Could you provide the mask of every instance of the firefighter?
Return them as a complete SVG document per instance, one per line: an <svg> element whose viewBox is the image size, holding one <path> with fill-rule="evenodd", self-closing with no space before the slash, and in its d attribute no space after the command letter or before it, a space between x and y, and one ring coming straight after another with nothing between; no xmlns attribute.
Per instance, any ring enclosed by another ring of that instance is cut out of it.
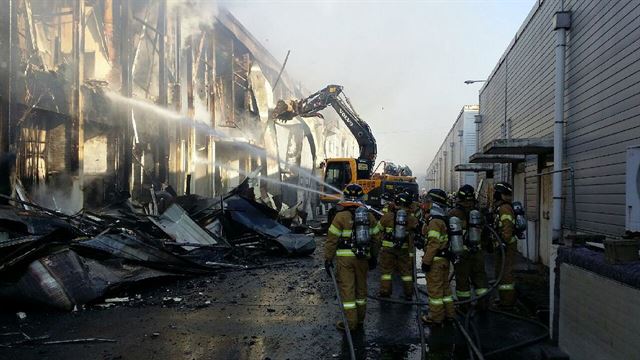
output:
<svg viewBox="0 0 640 360"><path fill-rule="evenodd" d="M482 230L481 219L481 214L476 207L475 190L471 185L466 184L459 189L455 196L456 200L455 206L447 213L451 217L456 217L461 219L464 233L464 253L454 265L456 277L456 295L459 301L468 300L472 295L470 284L473 284L476 296L480 296L484 294L488 291L486 273L484 263L484 254L481 247L481 235ZM483 298L478 304L480 308L486 308L487 301ZM476 228L469 231L471 226ZM462 308L465 309L468 307L463 305Z"/></svg>
<svg viewBox="0 0 640 360"><path fill-rule="evenodd" d="M336 257L336 267L335 274L338 285L343 307L347 318L349 329L352 331L363 325L366 311L367 287L367 272L376 268L379 245L379 230L376 219L367 209L360 200L364 194L362 187L357 184L349 184L343 191L344 200L336 205L336 214L329 228L327 238L324 249L325 267L328 273L333 267L333 261ZM338 329L344 330L345 324L341 321L337 323Z"/></svg>
<svg viewBox="0 0 640 360"><path fill-rule="evenodd" d="M500 236L498 240L498 246L504 246L504 259L499 256L495 264L495 273L498 274L502 266L502 261L504 261L504 268L502 278L498 286L499 294L499 306L504 307L511 307L515 305L516 296L513 270L517 249L517 238L514 233L515 217L514 211L512 205L512 198L513 190L511 184L504 182L499 182L494 185L494 193L493 197L494 201L493 211L494 217L494 227L496 231Z"/></svg>
<svg viewBox="0 0 640 360"><path fill-rule="evenodd" d="M453 319L455 315L455 310L448 279L450 266L448 246L449 246L447 218L446 215L447 195L443 190L437 189L433 189L428 192L428 197L431 203L430 216L428 222L423 228L422 233L427 238L422 262L422 270L426 274L427 288L429 299L429 311L428 315L423 315L422 319L425 323L434 325L442 324L445 319Z"/></svg>
<svg viewBox="0 0 640 360"><path fill-rule="evenodd" d="M405 192L395 195L393 210L384 214L380 220L379 224L379 228L383 235L382 245L379 259L381 276L380 297L389 297L392 293L392 276L394 272L398 273L402 280L405 299L411 300L413 295L413 271L414 249L414 237L418 224L418 219L411 213L410 208L413 202L411 194Z"/></svg>

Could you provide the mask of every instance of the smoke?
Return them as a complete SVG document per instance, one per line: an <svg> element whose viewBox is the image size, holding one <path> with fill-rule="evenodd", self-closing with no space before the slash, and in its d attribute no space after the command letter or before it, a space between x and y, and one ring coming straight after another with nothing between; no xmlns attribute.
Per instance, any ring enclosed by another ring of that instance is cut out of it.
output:
<svg viewBox="0 0 640 360"><path fill-rule="evenodd" d="M211 28L217 15L219 10L217 1L211 0L169 0L167 3L167 8L168 14L180 14L182 25L181 29L183 38L198 33L204 28Z"/></svg>
<svg viewBox="0 0 640 360"><path fill-rule="evenodd" d="M83 206L83 193L77 181L74 181L70 189L71 190L63 190L56 187L43 184L39 185L33 189L30 193L31 198L36 204L70 215L74 214L81 210Z"/></svg>
<svg viewBox="0 0 640 360"><path fill-rule="evenodd" d="M189 126L193 126L196 131L206 135L213 136L215 140L233 141L235 145L241 148L248 153L256 157L262 157L264 156L273 161L280 161L281 166L285 165L285 162L274 155L270 154L263 149L257 147L248 142L249 139L255 142L264 136L264 131L259 127L243 130L242 133L247 138L240 138L214 128L201 121L194 122L190 118L171 110L151 103L143 100L129 98L112 91L109 91L104 94L111 100L113 106L117 108L122 108L131 107L135 111L153 115L153 117L162 121L163 119L180 123ZM329 189L341 194L341 190L325 182L310 171L294 164L287 164L291 169L295 171L300 175L307 177ZM204 159L195 159L196 163L203 164Z"/></svg>
<svg viewBox="0 0 640 360"><path fill-rule="evenodd" d="M253 33L276 58L281 59L291 49L286 71L296 81L302 81L311 93L331 83L343 85L356 110L371 127L378 141L380 159L388 158L400 163L407 163L417 174L425 171L464 104L477 104L480 85L465 85L464 80L477 77L483 79L489 75L523 20L529 12L534 1L372 1L363 6L363 1L263 1L224 1L224 5ZM318 42L309 39L321 39L321 44L330 44L329 51L319 51ZM443 29L449 29L446 36L425 36L425 34L439 34Z"/></svg>

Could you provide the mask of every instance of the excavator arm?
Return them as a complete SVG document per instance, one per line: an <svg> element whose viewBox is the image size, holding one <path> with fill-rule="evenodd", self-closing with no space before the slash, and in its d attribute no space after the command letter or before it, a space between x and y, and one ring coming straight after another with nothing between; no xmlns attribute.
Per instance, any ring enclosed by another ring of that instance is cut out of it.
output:
<svg viewBox="0 0 640 360"><path fill-rule="evenodd" d="M366 163L371 173L377 156L377 145L375 139L369 126L365 121L361 119L354 109L349 100L343 93L343 87L338 85L330 85L325 88L301 100L292 100L288 102L279 100L272 114L273 118L285 121L290 120L297 116L306 117L323 117L319 112L331 105L354 136L359 145L360 151L358 162L362 162Z"/></svg>

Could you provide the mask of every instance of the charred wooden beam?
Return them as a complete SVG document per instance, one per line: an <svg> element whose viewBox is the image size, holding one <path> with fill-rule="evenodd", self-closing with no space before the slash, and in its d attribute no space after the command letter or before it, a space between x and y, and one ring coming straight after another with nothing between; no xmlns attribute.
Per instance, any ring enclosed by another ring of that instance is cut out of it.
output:
<svg viewBox="0 0 640 360"><path fill-rule="evenodd" d="M193 36L189 36L188 41L186 64L187 97L187 111L189 116L192 121L195 121L194 117L195 113L194 100L193 66L194 59L193 54L194 56ZM187 174L185 188L185 193L188 194L187 190L191 188L192 182L192 175L195 171L194 161L193 157L194 149L196 145L195 130L194 126L190 125L187 130L186 134L188 135L186 150L187 167L186 172Z"/></svg>
<svg viewBox="0 0 640 360"><path fill-rule="evenodd" d="M215 47L216 43L215 38L215 31L210 31L208 36L209 40L209 45L207 51L207 66L206 70L208 93L208 102L210 118L210 124L212 128L216 128L216 99L215 94L216 72L216 62L215 58L216 52ZM208 166L207 170L209 178L210 189L210 196L215 194L215 165L216 160L215 141L214 137L211 134L208 139Z"/></svg>
<svg viewBox="0 0 640 360"><path fill-rule="evenodd" d="M117 60L117 56L114 35L114 11L119 11L118 7L114 7L114 0L104 0L103 22L104 24L103 30L104 32L105 42L107 51L107 55L111 64L115 64Z"/></svg>
<svg viewBox="0 0 640 360"><path fill-rule="evenodd" d="M166 0L160 0L158 18L158 31L159 35L158 42L158 73L159 95L158 101L160 106L165 107L168 105L166 57L165 51L166 37L166 11L167 5ZM159 138L157 150L157 177L162 182L167 182L168 172L168 158L167 153L168 141L168 125L166 121L161 121L159 125Z"/></svg>
<svg viewBox="0 0 640 360"><path fill-rule="evenodd" d="M66 168L70 175L74 176L81 176L82 168L84 137L84 128L82 99L81 88L83 81L84 66L83 62L84 58L84 32L85 26L84 1L77 1L73 7L73 28L72 32L73 64L73 80L71 100L71 121L67 128L67 153L66 157L67 161Z"/></svg>
<svg viewBox="0 0 640 360"><path fill-rule="evenodd" d="M10 83L9 78L9 66L0 67L0 83L8 85L0 87L0 153L5 153L9 151L9 95L10 97L9 86ZM0 0L0 7L7 10L0 12L0 48L9 49L9 51L0 52L0 63L9 64L9 55L11 52L10 46L11 22L11 0Z"/></svg>
<svg viewBox="0 0 640 360"><path fill-rule="evenodd" d="M131 10L131 2L122 0L119 3L120 14L119 19L120 23L118 28L120 29L120 53L121 79L121 94L126 97L132 97L131 50L130 28ZM130 186L133 149L133 143L132 114L130 106L125 106L123 121L123 130L121 140L121 166L118 170L119 177L118 186L121 191L130 192Z"/></svg>

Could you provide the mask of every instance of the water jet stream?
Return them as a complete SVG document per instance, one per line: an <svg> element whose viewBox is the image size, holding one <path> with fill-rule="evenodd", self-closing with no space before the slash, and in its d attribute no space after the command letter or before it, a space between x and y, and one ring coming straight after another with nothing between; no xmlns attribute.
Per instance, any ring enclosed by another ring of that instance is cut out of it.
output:
<svg viewBox="0 0 640 360"><path fill-rule="evenodd" d="M118 93L112 91L108 91L104 94L114 103L119 103L128 106L134 107L141 111L152 113L160 117L177 122L183 125L192 127L197 131L213 137L216 140L222 140L231 141L237 146L258 157L265 156L271 160L275 161L279 161L281 165L285 165L301 174L302 174L328 189L335 191L335 194L329 194L314 190L317 193L326 195L339 195L343 191L325 182L310 171L295 164L289 164L268 153L263 149L259 149L247 141L238 141L239 139L219 130L213 128L206 123L210 119L191 118L171 110L143 100L126 97ZM310 189L298 186L308 191L312 191ZM293 185L287 183L282 184Z"/></svg>

